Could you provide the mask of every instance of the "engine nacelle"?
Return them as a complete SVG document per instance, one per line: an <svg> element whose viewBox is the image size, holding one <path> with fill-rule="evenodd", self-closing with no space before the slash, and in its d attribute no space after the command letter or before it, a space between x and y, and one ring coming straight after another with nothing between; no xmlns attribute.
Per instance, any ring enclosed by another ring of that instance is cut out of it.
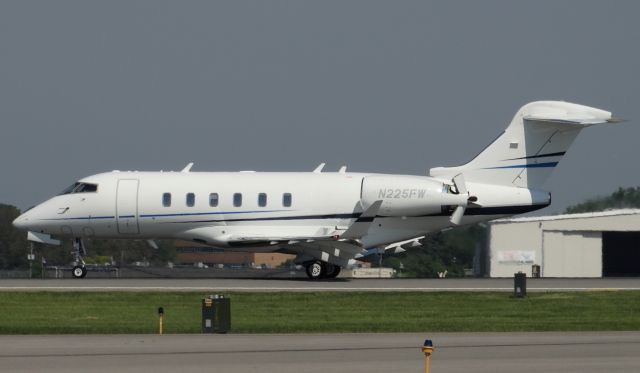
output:
<svg viewBox="0 0 640 373"><path fill-rule="evenodd" d="M414 176L368 176L363 179L361 195L361 204L365 210L376 201L381 200L383 201L378 214L384 216L415 216L442 213L443 206L462 205L467 205L468 194L454 194L451 190L450 186L428 177Z"/></svg>

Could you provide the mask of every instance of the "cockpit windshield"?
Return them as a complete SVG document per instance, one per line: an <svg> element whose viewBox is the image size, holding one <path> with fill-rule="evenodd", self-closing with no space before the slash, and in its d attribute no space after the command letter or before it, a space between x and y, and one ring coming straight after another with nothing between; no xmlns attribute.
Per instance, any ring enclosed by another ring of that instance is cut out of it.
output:
<svg viewBox="0 0 640 373"><path fill-rule="evenodd" d="M98 185L96 184L87 183L81 182L77 182L62 191L59 195L71 194L80 193L97 192Z"/></svg>

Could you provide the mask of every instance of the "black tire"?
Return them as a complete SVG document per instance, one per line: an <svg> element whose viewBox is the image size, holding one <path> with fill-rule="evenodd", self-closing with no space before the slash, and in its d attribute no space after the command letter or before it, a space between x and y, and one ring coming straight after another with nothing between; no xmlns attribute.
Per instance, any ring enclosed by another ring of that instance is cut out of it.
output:
<svg viewBox="0 0 640 373"><path fill-rule="evenodd" d="M83 278L87 275L87 271L86 267L82 266L74 266L72 270L72 276L75 278Z"/></svg>
<svg viewBox="0 0 640 373"><path fill-rule="evenodd" d="M339 274L341 270L341 268L340 266L336 266L334 265L332 270L331 271L327 270L327 272L325 276L326 278L331 279L336 278Z"/></svg>
<svg viewBox="0 0 640 373"><path fill-rule="evenodd" d="M324 278L326 271L325 267L322 262L318 261L314 261L306 264L306 272L309 279L314 280L318 280L322 278Z"/></svg>

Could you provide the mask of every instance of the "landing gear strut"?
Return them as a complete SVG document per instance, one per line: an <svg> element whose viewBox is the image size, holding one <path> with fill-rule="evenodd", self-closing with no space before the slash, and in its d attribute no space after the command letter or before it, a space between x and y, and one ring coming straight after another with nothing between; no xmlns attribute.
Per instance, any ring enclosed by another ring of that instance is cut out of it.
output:
<svg viewBox="0 0 640 373"><path fill-rule="evenodd" d="M87 275L87 270L83 259L83 255L86 255L86 249L83 242L81 238L75 238L73 244L74 250L73 255L74 253L74 261L75 265L72 270L72 276L75 278L83 278Z"/></svg>
<svg viewBox="0 0 640 373"><path fill-rule="evenodd" d="M317 280L325 278L333 278L337 277L340 272L341 267L328 263L320 261L312 261L305 264L307 276L312 280Z"/></svg>

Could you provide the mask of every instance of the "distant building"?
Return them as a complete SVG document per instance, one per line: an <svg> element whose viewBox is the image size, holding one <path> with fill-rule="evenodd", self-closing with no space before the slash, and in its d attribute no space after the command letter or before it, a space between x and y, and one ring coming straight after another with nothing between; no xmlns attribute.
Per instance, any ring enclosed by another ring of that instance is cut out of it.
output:
<svg viewBox="0 0 640 373"><path fill-rule="evenodd" d="M176 264L191 264L195 265L201 263L210 266L220 265L231 266L256 267L275 268L279 266L290 259L294 259L295 255L276 253L227 252L197 243L186 241L175 241L176 253Z"/></svg>
<svg viewBox="0 0 640 373"><path fill-rule="evenodd" d="M521 271L532 277L534 266L539 266L539 276L544 277L607 277L640 276L640 209L623 209L603 212L505 219L496 220L489 223L487 264L490 277L511 277L514 273Z"/></svg>

